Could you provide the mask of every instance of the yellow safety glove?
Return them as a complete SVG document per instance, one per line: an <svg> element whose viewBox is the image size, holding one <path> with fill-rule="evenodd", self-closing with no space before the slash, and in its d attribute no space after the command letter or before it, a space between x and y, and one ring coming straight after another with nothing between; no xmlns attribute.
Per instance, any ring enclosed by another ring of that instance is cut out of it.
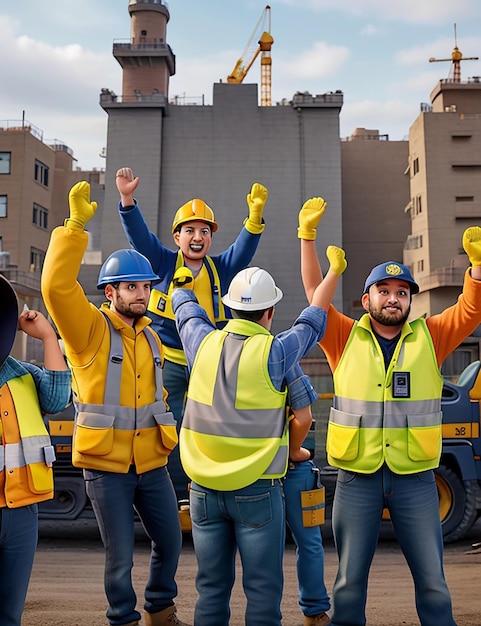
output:
<svg viewBox="0 0 481 626"><path fill-rule="evenodd" d="M65 226L75 229L84 230L86 224L93 216L97 209L97 202L90 202L90 184L84 180L75 184L71 189L69 193L69 201L70 217L65 220Z"/></svg>
<svg viewBox="0 0 481 626"><path fill-rule="evenodd" d="M325 200L321 197L314 197L307 200L303 205L299 213L299 217L298 238L308 240L316 240L316 229L325 211L327 204Z"/></svg>
<svg viewBox="0 0 481 626"><path fill-rule="evenodd" d="M173 288L184 288L193 289L194 278L191 270L187 266L182 266L175 271L173 278Z"/></svg>
<svg viewBox="0 0 481 626"><path fill-rule="evenodd" d="M251 188L250 192L247 196L247 202L249 210L249 217L245 220L244 224L247 230L252 234L259 234L263 232L265 225L263 222L263 212L268 196L268 191L266 187L259 183L254 183Z"/></svg>
<svg viewBox="0 0 481 626"><path fill-rule="evenodd" d="M332 245L327 247L326 251L326 255L330 263L330 268L337 276L341 276L345 270L347 266L347 261L345 257L345 251L341 248Z"/></svg>
<svg viewBox="0 0 481 626"><path fill-rule="evenodd" d="M466 229L463 235L463 247L467 255L472 266L481 266L481 227L474 226Z"/></svg>

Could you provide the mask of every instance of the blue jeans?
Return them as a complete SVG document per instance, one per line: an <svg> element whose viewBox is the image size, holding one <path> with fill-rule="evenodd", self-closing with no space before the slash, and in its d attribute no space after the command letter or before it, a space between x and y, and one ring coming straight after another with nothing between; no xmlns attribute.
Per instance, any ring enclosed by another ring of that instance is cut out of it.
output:
<svg viewBox="0 0 481 626"><path fill-rule="evenodd" d="M334 610L331 620L332 626L362 626L366 624L365 611L369 570L375 552L381 525L383 507L388 506L397 539L411 571L414 580L416 609L422 626L455 626L450 596L443 572L443 541L439 510L439 504L433 471L404 475L395 474L384 466L373 474L360 474L339 470L334 500L332 519L333 532L339 559L338 573L333 588L333 602Z"/></svg>
<svg viewBox="0 0 481 626"><path fill-rule="evenodd" d="M315 472L317 468L313 460L295 464L295 468L289 469L283 483L286 509L286 519L296 545L297 559L297 571L299 595L299 605L303 613L309 617L330 610L330 600L324 582L324 550L320 526L312 527L305 527L302 520L301 491L315 489L318 485L318 480Z"/></svg>
<svg viewBox="0 0 481 626"><path fill-rule="evenodd" d="M145 610L151 613L158 612L173 605L177 590L175 578L182 541L176 498L167 468L162 467L142 474L137 474L133 468L126 474L89 470L84 470L87 492L93 507L106 553L104 576L105 591L109 605L106 615L111 625L119 625L140 619L140 614L136 609L136 595L132 585L132 569L135 538L134 515L136 510L152 543L149 575L145 591Z"/></svg>
<svg viewBox="0 0 481 626"><path fill-rule="evenodd" d="M189 374L187 366L180 365L171 361L165 360L163 370L163 384L168 393L167 401L170 409L177 423L177 431L179 434L185 407L185 402L189 379ZM183 470L180 459L179 446L176 446L169 456L169 472L171 476L178 499L189 499L188 486L190 479Z"/></svg>
<svg viewBox="0 0 481 626"><path fill-rule="evenodd" d="M4 507L0 509L1 515L0 544L0 621L1 626L20 626L38 539L38 504L33 504L27 506L11 509Z"/></svg>
<svg viewBox="0 0 481 626"><path fill-rule="evenodd" d="M247 601L245 619L246 626L280 626L282 617L280 608L283 588L283 570L282 566L285 537L285 508L280 480L259 480L249 486L235 491L215 491L192 483L190 493L193 541L198 567L196 586L199 596L195 607L194 626L228 626L230 617L230 598L235 579L235 565L237 548L240 555L243 570L242 581Z"/></svg>

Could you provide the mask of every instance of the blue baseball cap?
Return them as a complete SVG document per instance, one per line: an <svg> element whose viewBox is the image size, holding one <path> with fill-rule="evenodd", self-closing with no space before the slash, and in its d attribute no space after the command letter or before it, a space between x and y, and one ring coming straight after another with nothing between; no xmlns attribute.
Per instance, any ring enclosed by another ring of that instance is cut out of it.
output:
<svg viewBox="0 0 481 626"><path fill-rule="evenodd" d="M406 265L392 261L389 261L376 266L372 269L365 282L363 294L367 293L370 287L375 284L384 280L393 278L406 281L410 286L410 290L413 295L419 293L419 285L415 282L409 269Z"/></svg>

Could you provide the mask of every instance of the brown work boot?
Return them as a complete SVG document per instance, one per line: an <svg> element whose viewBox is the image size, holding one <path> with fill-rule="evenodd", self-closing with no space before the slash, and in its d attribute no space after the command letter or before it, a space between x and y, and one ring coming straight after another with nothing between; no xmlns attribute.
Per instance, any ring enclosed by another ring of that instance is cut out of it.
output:
<svg viewBox="0 0 481 626"><path fill-rule="evenodd" d="M304 616L304 626L328 626L330 623L330 617L324 612L311 616Z"/></svg>
<svg viewBox="0 0 481 626"><path fill-rule="evenodd" d="M145 612L144 616L145 624L147 626L190 626L185 623L180 621L177 617L176 612L176 607L177 606L173 605L159 612L153 613Z"/></svg>

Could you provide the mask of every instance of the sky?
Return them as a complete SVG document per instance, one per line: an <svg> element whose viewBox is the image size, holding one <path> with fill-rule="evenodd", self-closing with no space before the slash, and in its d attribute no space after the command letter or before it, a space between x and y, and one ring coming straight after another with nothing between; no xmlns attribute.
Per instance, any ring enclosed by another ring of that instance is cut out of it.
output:
<svg viewBox="0 0 481 626"><path fill-rule="evenodd" d="M481 75L481 61L465 58L481 56L481 2L477 0L306 0L271 0L270 6L272 45L272 103L291 98L298 90L316 95L339 90L345 95L340 117L340 135L347 138L358 127L376 129L391 140L405 140L423 102L429 103L431 92L439 80L450 76L452 65L449 60L457 38L457 45L466 60L461 62L461 80ZM45 143L59 142L71 147L80 169L105 168L105 158L101 155L106 143L107 115L98 102L102 87L121 95L122 72L112 53L112 42L130 39L130 19L127 0L18 0L0 5L0 86L0 127L24 119L41 130ZM179 96L187 101L203 97L205 104L212 104L213 83L226 78L243 52L266 6L266 2L258 0L170 0L166 3L170 12L166 38L176 57L176 73L170 80L169 97ZM246 76L245 83L261 83L258 60ZM429 63L431 57L449 61Z"/></svg>

